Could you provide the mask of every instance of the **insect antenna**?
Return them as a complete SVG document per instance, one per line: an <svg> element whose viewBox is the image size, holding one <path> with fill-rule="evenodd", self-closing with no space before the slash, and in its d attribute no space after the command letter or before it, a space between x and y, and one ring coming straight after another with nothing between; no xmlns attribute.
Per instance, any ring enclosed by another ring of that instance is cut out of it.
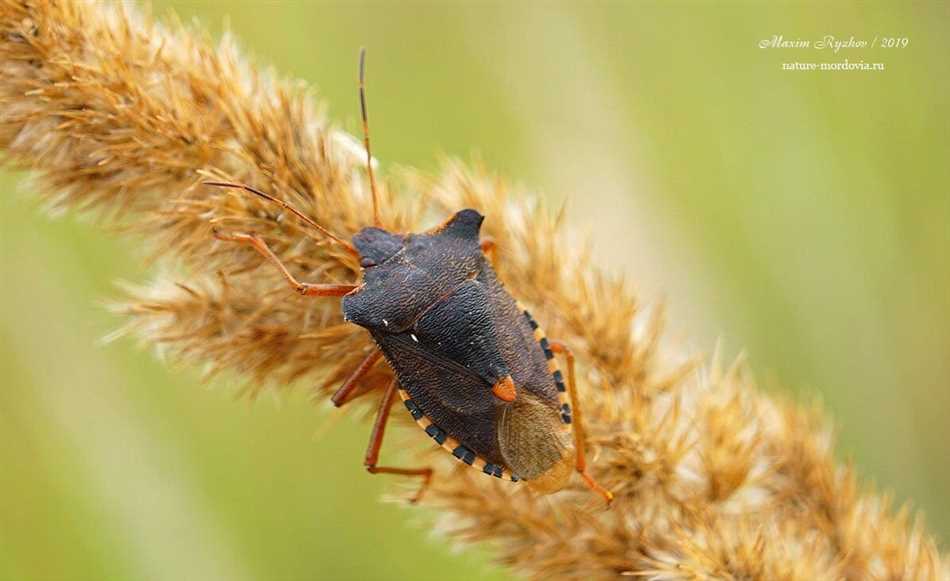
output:
<svg viewBox="0 0 950 581"><path fill-rule="evenodd" d="M340 245L353 255L359 256L359 253L353 245L337 236L288 203L250 186L244 184L228 182L206 181L203 185L245 190L279 206L293 213L306 223L320 232L325 236Z"/></svg>
<svg viewBox="0 0 950 581"><path fill-rule="evenodd" d="M365 47L361 47L359 61L359 92L364 146L366 151L367 161L367 170L370 182L372 196L374 225L380 228L381 224L379 210L379 201L376 183L373 168L368 123L368 118L365 91L365 59L366 51Z"/></svg>

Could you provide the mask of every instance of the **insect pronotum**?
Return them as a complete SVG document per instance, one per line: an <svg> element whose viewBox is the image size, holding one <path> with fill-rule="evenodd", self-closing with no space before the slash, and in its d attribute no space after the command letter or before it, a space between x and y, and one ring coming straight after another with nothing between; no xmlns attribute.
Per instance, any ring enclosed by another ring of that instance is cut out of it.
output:
<svg viewBox="0 0 950 581"><path fill-rule="evenodd" d="M249 185L226 182L204 182L211 186L243 189L282 207L360 259L361 281L351 284L315 284L298 281L260 237L252 233L214 233L218 239L248 244L276 266L298 294L314 297L341 297L344 320L368 330L377 347L356 367L331 399L337 407L346 404L366 374L383 358L396 375L382 395L364 462L368 472L418 476L423 482L412 502L419 499L431 481L433 469L378 466L378 458L392 404L398 395L417 424L450 454L487 475L514 482L528 480L534 490L545 493L562 489L576 470L589 488L610 503L613 495L593 479L587 469L585 433L575 381L573 353L561 342L548 340L534 317L503 288L485 254L495 251L493 243L478 239L483 216L473 209L462 209L436 228L420 233L398 234L383 229L369 137L365 87L365 48L359 59L359 91L363 136L373 207L373 224L358 231L348 243L292 206ZM567 363L566 381L555 356L563 354Z"/></svg>

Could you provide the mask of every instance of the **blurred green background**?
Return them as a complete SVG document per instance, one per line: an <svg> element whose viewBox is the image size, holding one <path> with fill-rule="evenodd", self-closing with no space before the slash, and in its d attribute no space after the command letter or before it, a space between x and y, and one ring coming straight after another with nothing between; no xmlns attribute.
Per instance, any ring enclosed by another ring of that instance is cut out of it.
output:
<svg viewBox="0 0 950 581"><path fill-rule="evenodd" d="M602 266L630 274L647 301L665 299L670 307L670 342L685 350L710 352L718 339L729 357L745 349L764 387L822 397L839 427L841 457L854 459L860 474L924 510L932 529L945 540L950 534L950 445L950 115L950 13L944 3L801 5L674 3L525 4L361 3L237 3L156 1L156 14L171 9L220 35L225 19L259 61L316 84L336 120L354 132L358 127L355 75L358 46L369 47L369 96L375 151L387 168L400 163L435 170L440 154L480 156L490 168L568 204L570 220L593 234ZM117 279L146 280L141 252L74 216L52 221L12 174L1 177L0 351L4 380L0 395L0 579L503 579L485 553L458 553L431 535L428 515L378 501L388 481L367 476L360 464L369 426L348 418L317 435L331 414L296 396L235 404L232 385L200 386L193 370L173 371L128 340L102 347L97 341L120 323L100 306ZM907 36L908 48L823 52L757 48L760 41L780 34L788 38ZM886 72L782 72L782 61L840 61L886 62Z"/></svg>

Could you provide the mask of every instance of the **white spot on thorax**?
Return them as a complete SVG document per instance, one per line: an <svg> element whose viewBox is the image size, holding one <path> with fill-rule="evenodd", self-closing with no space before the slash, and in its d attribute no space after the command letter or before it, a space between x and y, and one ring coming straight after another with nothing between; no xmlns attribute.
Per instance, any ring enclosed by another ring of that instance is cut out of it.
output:
<svg viewBox="0 0 950 581"><path fill-rule="evenodd" d="M419 342L417 337L414 334L410 333L410 336L413 340L414 341L418 343Z"/></svg>

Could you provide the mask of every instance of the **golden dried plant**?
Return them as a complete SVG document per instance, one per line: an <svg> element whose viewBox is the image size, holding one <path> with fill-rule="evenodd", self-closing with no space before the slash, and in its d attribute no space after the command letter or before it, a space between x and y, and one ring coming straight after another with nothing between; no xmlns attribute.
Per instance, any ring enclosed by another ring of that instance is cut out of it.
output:
<svg viewBox="0 0 950 581"><path fill-rule="evenodd" d="M497 269L508 288L545 322L550 335L567 340L579 355L580 381L597 458L593 474L617 495L612 510L602 510L579 482L549 498L481 476L441 454L431 457L439 472L425 503L438 509L441 532L458 540L491 544L498 559L513 570L534 578L596 579L628 575L654 579L950 579L950 569L920 520L856 481L852 468L834 461L832 435L820 412L758 391L743 361L721 369L717 356L704 366L661 343L662 310L643 308L623 282L599 272L562 222L527 196L510 194L499 178L450 162L437 177L407 172L384 194L384 224L398 231L413 231L432 218L462 207L476 207L489 217L484 227L501 251ZM337 300L299 298L253 250L213 240L212 227L255 231L301 280L352 282L360 271L352 256L314 234L298 219L259 199L199 185L207 177L251 183L292 203L342 236L351 235L370 218L363 152L357 141L328 123L304 87L247 65L228 35L215 47L205 35L175 23L161 24L121 6L80 1L0 0L0 145L9 164L31 171L52 208L93 209L118 219L130 235L155 248L188 276L130 288L120 310L129 318L126 328L176 358L247 378L251 396L267 386L320 385L313 395L323 397L372 347L367 333L343 322ZM365 383L364 403L374 400L391 371L379 365Z"/></svg>

